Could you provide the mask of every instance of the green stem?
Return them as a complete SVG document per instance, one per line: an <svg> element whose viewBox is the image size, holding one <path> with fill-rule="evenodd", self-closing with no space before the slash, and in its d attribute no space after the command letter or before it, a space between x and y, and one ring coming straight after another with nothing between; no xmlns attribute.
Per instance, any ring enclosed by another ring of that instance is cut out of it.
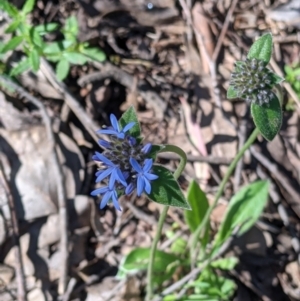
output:
<svg viewBox="0 0 300 301"><path fill-rule="evenodd" d="M206 229L209 218L212 212L216 206L218 201L222 194L225 188L225 186L228 181L238 162L242 157L245 152L251 145L255 140L259 133L259 131L256 127L255 129L250 136L243 146L239 151L232 162L231 163L220 185L216 195L213 203L209 208L206 213L200 225L199 225L194 233L192 238L191 251L193 255L192 257L192 261L195 262L196 258L195 254L197 254L196 247L203 230Z"/></svg>
<svg viewBox="0 0 300 301"><path fill-rule="evenodd" d="M160 215L155 236L151 247L147 272L147 290L146 301L150 301L152 299L153 293L153 270L155 257L155 253L157 248L158 243L160 239L163 226L169 207L165 206L162 211ZM165 145L165 147L159 152L173 152L179 155L180 157L180 162L175 172L174 173L174 178L177 180L184 169L187 161L187 157L184 151L180 148L176 146L172 145Z"/></svg>

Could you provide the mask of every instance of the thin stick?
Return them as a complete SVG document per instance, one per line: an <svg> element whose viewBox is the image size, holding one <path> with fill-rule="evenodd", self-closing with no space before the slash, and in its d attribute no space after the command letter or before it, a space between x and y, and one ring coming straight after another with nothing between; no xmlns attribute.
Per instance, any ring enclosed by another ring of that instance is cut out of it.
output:
<svg viewBox="0 0 300 301"><path fill-rule="evenodd" d="M26 292L26 286L23 267L20 247L19 236L19 229L17 215L15 207L14 199L13 199L9 183L5 175L3 166L0 160L0 180L2 179L1 183L3 186L8 202L10 213L12 225L12 238L14 247L15 255L15 266L17 286L17 301L27 301Z"/></svg>
<svg viewBox="0 0 300 301"><path fill-rule="evenodd" d="M51 121L43 104L36 98L30 94L20 86L4 76L0 75L0 83L10 87L23 97L24 97L35 105L39 109L44 123L46 128L47 135L52 152L52 158L53 169L55 173L55 178L57 186L57 192L59 211L60 220L61 238L60 244L62 261L60 278L59 281L59 289L58 287L59 294L63 294L65 292L67 284L68 262L68 221L66 201L66 197L64 185L64 180L62 171L59 162L58 156L56 152L55 143L55 138L52 129Z"/></svg>
<svg viewBox="0 0 300 301"><path fill-rule="evenodd" d="M231 4L231 6L227 13L224 23L215 48L212 56L212 60L215 61L217 60L222 44L225 36L228 29L229 24L234 11L237 4L238 0L233 0Z"/></svg>
<svg viewBox="0 0 300 301"><path fill-rule="evenodd" d="M99 127L90 117L81 106L79 102L75 99L67 89L64 83L58 81L51 67L45 59L41 59L41 70L45 75L54 88L58 90L60 92L65 96L65 101L70 108L80 121L91 136L96 143L97 143L99 139L96 134L96 132L99 128Z"/></svg>

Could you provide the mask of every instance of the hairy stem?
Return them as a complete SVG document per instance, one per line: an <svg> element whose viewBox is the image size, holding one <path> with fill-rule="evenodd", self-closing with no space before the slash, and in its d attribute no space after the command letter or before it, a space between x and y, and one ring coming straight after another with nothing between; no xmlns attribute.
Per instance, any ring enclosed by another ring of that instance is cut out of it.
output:
<svg viewBox="0 0 300 301"><path fill-rule="evenodd" d="M151 247L147 272L147 290L146 301L150 301L153 296L153 270L155 257L155 253L157 248L158 243L160 239L163 226L169 207L165 206L162 211L160 215L155 236ZM180 162L175 172L174 173L174 178L177 180L184 169L187 161L187 157L184 151L180 148L176 146L172 145L165 145L165 147L159 152L173 152L179 155L180 157Z"/></svg>
<svg viewBox="0 0 300 301"><path fill-rule="evenodd" d="M255 140L256 139L258 134L259 134L259 131L256 127L255 129L250 136L243 146L237 154L232 162L228 168L227 172L223 178L216 195L213 203L209 208L206 213L203 220L194 233L192 239L191 249L192 257L192 261L195 262L196 258L195 259L197 252L197 246L199 239L206 228L211 214L218 202L218 201L222 194L225 188L225 186L228 181L238 162L242 157L245 152L251 145Z"/></svg>

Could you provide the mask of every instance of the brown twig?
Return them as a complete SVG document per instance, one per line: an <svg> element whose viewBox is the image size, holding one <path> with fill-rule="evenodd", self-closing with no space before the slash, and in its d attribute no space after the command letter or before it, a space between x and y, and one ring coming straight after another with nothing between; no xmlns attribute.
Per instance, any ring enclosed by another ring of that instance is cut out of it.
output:
<svg viewBox="0 0 300 301"><path fill-rule="evenodd" d="M291 226L289 219L289 215L286 210L281 201L281 199L279 194L278 189L275 184L271 181L270 183L270 187L269 191L270 197L275 205L277 206L278 213L282 220L285 227L287 227L292 238L292 246L294 250L297 255L298 264L300 264L300 241L295 232L294 227ZM267 175L260 166L258 166L257 171L258 176L263 179L268 179Z"/></svg>
<svg viewBox="0 0 300 301"><path fill-rule="evenodd" d="M272 162L260 152L256 150L255 146L251 146L250 149L251 154L266 168L269 170L269 171L277 181L285 190L289 195L291 197L287 199L291 207L298 217L300 217L300 209L299 205L295 201L300 199L300 195L298 191L294 188L285 174L280 170L276 164Z"/></svg>
<svg viewBox="0 0 300 301"><path fill-rule="evenodd" d="M217 60L221 47L227 31L228 29L229 24L234 11L237 4L238 0L233 0L229 9L226 16L221 32L212 56L212 60L215 61Z"/></svg>
<svg viewBox="0 0 300 301"><path fill-rule="evenodd" d="M51 67L45 59L41 59L41 64L40 68L53 87L59 91L64 97L65 101L70 108L80 121L96 143L100 139L97 137L96 132L99 128L99 127L90 117L81 106L74 96L70 93L64 83L58 81Z"/></svg>
<svg viewBox="0 0 300 301"><path fill-rule="evenodd" d="M59 282L59 294L63 294L66 290L68 270L68 221L66 201L66 195L64 185L64 180L58 157L55 146L55 138L52 129L51 121L43 104L36 98L30 94L20 86L15 83L9 79L5 77L0 75L0 83L10 87L17 92L20 96L24 97L36 106L39 110L46 128L47 135L52 151L52 160L55 176L57 187L57 193L60 219L61 239L60 243L62 260L61 271Z"/></svg>
<svg viewBox="0 0 300 301"><path fill-rule="evenodd" d="M3 186L6 196L8 200L8 204L10 212L12 227L12 238L14 247L15 257L15 266L17 286L17 301L27 301L26 290L26 286L23 267L22 260L20 244L19 239L19 229L18 220L13 197L11 191L10 186L5 174L3 166L0 160L0 185Z"/></svg>

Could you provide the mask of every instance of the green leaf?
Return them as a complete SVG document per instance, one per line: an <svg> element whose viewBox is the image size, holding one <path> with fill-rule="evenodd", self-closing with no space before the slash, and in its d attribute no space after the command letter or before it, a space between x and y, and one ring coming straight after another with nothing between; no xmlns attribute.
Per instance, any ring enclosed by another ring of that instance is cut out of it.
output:
<svg viewBox="0 0 300 301"><path fill-rule="evenodd" d="M300 88L300 82L298 81L294 83L293 87L296 92L299 92Z"/></svg>
<svg viewBox="0 0 300 301"><path fill-rule="evenodd" d="M258 181L248 185L240 190L233 196L225 213L225 216L221 224L217 234L213 245L217 248L223 244L232 234L236 227L240 227L236 235L241 235L250 229L258 219L262 212L268 200L268 195L269 183L266 181Z"/></svg>
<svg viewBox="0 0 300 301"><path fill-rule="evenodd" d="M62 55L62 52L68 48L73 44L71 41L62 41L58 42L53 42L43 47L43 53L47 55L51 54L51 55L55 54L58 55L58 54Z"/></svg>
<svg viewBox="0 0 300 301"><path fill-rule="evenodd" d="M57 29L58 28L58 24L56 23L45 23L47 24L42 24L35 27L35 31L36 31L41 35L43 35L47 33L51 32Z"/></svg>
<svg viewBox="0 0 300 301"><path fill-rule="evenodd" d="M159 178L155 180L151 181L151 185L152 189L150 195L147 194L150 199L160 204L177 207L190 210L191 208L189 204L185 198L180 188L178 183L175 179L172 173L166 168L162 166L158 165L153 165L153 174L159 175Z"/></svg>
<svg viewBox="0 0 300 301"><path fill-rule="evenodd" d="M200 296L194 300L232 300L232 296L234 293L236 287L235 283L231 280L225 278L216 274L209 266L203 270L198 279L187 286L194 287L194 292ZM203 297L206 295L206 298Z"/></svg>
<svg viewBox="0 0 300 301"><path fill-rule="evenodd" d="M72 50L74 47L75 43L74 45L75 42L70 40L64 40L61 42L62 48L63 49L68 50ZM70 49L71 47L72 49Z"/></svg>
<svg viewBox="0 0 300 301"><path fill-rule="evenodd" d="M81 54L82 53L89 57L90 59L95 60L101 62L105 61L106 60L106 56L104 52L101 50L97 48L84 48L81 50Z"/></svg>
<svg viewBox="0 0 300 301"><path fill-rule="evenodd" d="M236 257L229 257L225 258L222 258L215 260L212 262L211 261L211 266L214 268L223 269L221 270L226 270L230 271L230 270L234 269L238 262L238 258Z"/></svg>
<svg viewBox="0 0 300 301"><path fill-rule="evenodd" d="M35 0L27 0L24 5L22 9L22 13L23 15L27 15L29 13L33 10L35 4Z"/></svg>
<svg viewBox="0 0 300 301"><path fill-rule="evenodd" d="M6 27L5 33L12 33L17 29L20 24L21 20L20 22L20 19L16 19L14 20L13 20L7 28Z"/></svg>
<svg viewBox="0 0 300 301"><path fill-rule="evenodd" d="M70 66L69 62L65 59L63 58L57 63L56 68L56 73L57 77L60 81L64 80L67 76L69 72Z"/></svg>
<svg viewBox="0 0 300 301"><path fill-rule="evenodd" d="M128 274L132 274L136 273L140 271L145 271L148 267L150 251L150 248L136 248L128 254L120 264L119 269L121 272L116 276L122 276ZM171 278L176 268L177 264L175 264L178 260L177 256L158 250L156 250L155 254L155 258L153 268L153 279L155 284L161 284L162 282Z"/></svg>
<svg viewBox="0 0 300 301"><path fill-rule="evenodd" d="M1 3L0 1L0 8L1 8L7 12L10 16L10 17L17 18L19 16L19 12L17 8L12 4L11 4L7 1L5 0Z"/></svg>
<svg viewBox="0 0 300 301"><path fill-rule="evenodd" d="M271 58L272 50L272 36L269 32L268 34L265 34L253 43L251 47L247 56L249 58L255 58L263 61L268 64Z"/></svg>
<svg viewBox="0 0 300 301"><path fill-rule="evenodd" d="M6 53L8 51L16 49L21 43L23 41L23 37L21 36L15 36L17 37L13 37L8 43L6 43L2 49L2 53Z"/></svg>
<svg viewBox="0 0 300 301"><path fill-rule="evenodd" d="M129 108L124 112L119 120L119 124L123 129L128 123L133 122L135 122L135 125L128 131L130 135L137 139L140 138L141 134L141 131L139 122L137 117L136 112L133 106L129 106L131 107Z"/></svg>
<svg viewBox="0 0 300 301"><path fill-rule="evenodd" d="M192 233L193 232L194 232L202 221L205 215L208 208L209 208L209 204L207 198L205 194L201 189L197 182L194 180L192 180L189 186L187 194L187 199L191 207L191 211L186 211L184 212L184 216L185 220L189 227Z"/></svg>
<svg viewBox="0 0 300 301"><path fill-rule="evenodd" d="M30 61L28 57L26 57L26 58L22 60L10 71L9 75L12 77L22 73L30 69L31 65Z"/></svg>
<svg viewBox="0 0 300 301"><path fill-rule="evenodd" d="M294 77L295 76L299 76L300 74L300 68L297 68L293 70Z"/></svg>
<svg viewBox="0 0 300 301"><path fill-rule="evenodd" d="M272 72L271 71L270 75L272 83L272 85L276 85L279 84L285 80L285 79Z"/></svg>
<svg viewBox="0 0 300 301"><path fill-rule="evenodd" d="M39 70L40 62L40 57L38 52L37 49L32 49L32 50L29 55L30 64L31 64L33 71L37 72Z"/></svg>
<svg viewBox="0 0 300 301"><path fill-rule="evenodd" d="M64 32L65 36L65 37L68 41L69 39L73 41L77 37L78 33L78 22L75 16L70 16L72 17L67 18L65 24L63 32Z"/></svg>
<svg viewBox="0 0 300 301"><path fill-rule="evenodd" d="M43 53L47 55L48 54L54 54L61 53L61 52L63 49L61 42L55 42L51 43L47 45L43 48Z"/></svg>
<svg viewBox="0 0 300 301"><path fill-rule="evenodd" d="M43 43L44 44L39 32L37 31L35 27L32 27L30 30L30 34L32 41L34 44L35 45L41 48L43 47Z"/></svg>
<svg viewBox="0 0 300 301"><path fill-rule="evenodd" d="M181 237L176 238L175 241L174 238L175 237L176 237L176 233L172 230L167 230L165 234L168 240L169 239L174 242L171 244L170 249L172 253L172 254L181 255L185 254L187 250L187 244L188 244L187 240ZM183 261L180 263L183 264ZM174 228L174 225L173 226Z"/></svg>
<svg viewBox="0 0 300 301"><path fill-rule="evenodd" d="M285 64L284 69L285 73L288 75L292 75L293 74L293 70L290 66L286 65Z"/></svg>
<svg viewBox="0 0 300 301"><path fill-rule="evenodd" d="M269 141L273 140L279 131L282 123L282 111L281 107L280 102L276 95L272 91L272 96L268 104L259 105L254 103L251 104L251 113L255 124L265 139Z"/></svg>
<svg viewBox="0 0 300 301"><path fill-rule="evenodd" d="M172 252L172 253L181 255L184 254L185 254L188 242L184 239L181 237L179 237L173 242L170 248L170 249Z"/></svg>
<svg viewBox="0 0 300 301"><path fill-rule="evenodd" d="M230 99L234 99L239 98L238 92L233 88L234 87L230 85L227 91L227 98Z"/></svg>
<svg viewBox="0 0 300 301"><path fill-rule="evenodd" d="M82 54L75 52L64 52L63 55L68 62L77 65L82 65L86 63L87 61L87 57Z"/></svg>

